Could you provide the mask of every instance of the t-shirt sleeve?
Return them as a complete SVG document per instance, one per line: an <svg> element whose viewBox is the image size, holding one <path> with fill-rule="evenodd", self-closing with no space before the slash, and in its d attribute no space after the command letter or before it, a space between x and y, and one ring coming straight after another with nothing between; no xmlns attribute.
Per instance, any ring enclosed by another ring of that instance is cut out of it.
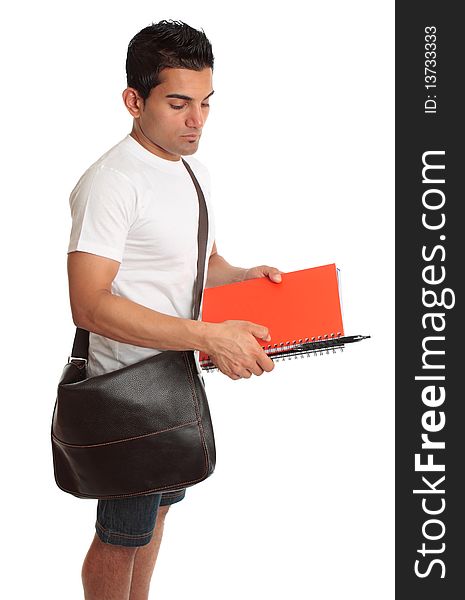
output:
<svg viewBox="0 0 465 600"><path fill-rule="evenodd" d="M128 233L137 216L136 192L130 180L124 174L101 165L90 169L83 175L70 195L70 203L72 223L68 252L79 251L88 252L121 262Z"/></svg>

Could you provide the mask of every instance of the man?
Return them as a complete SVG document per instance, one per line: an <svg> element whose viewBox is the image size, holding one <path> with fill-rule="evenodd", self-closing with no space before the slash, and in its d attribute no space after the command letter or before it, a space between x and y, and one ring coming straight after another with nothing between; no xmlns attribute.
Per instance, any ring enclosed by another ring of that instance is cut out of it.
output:
<svg viewBox="0 0 465 600"><path fill-rule="evenodd" d="M248 269L234 267L218 254L214 238L214 223L210 204L208 173L201 163L190 156L197 150L213 92L212 83L213 57L211 45L204 33L181 22L163 21L141 30L129 44L126 66L128 87L123 91L123 101L133 120L132 132L102 156L84 173L71 194L70 202L73 222L68 253L68 270L71 308L75 325L90 331L88 376L94 376L137 362L164 350L201 350L209 354L220 371L232 379L247 378L273 369L273 364L256 339L270 340L266 326L244 321L231 321L215 324L192 319L192 292L196 276L198 204L195 188L180 156L186 156L204 192L209 213L209 228L207 244L206 286L213 286L259 277L268 277L277 283L282 279L278 269L264 265ZM186 490L126 499L98 500L96 534L83 564L82 577L86 600L146 600L161 540L165 516L170 505L183 499Z"/></svg>

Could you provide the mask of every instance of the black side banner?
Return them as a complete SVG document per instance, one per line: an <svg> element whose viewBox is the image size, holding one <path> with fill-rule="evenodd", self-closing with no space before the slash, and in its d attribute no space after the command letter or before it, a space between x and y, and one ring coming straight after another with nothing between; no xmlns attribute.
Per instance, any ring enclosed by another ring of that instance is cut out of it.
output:
<svg viewBox="0 0 465 600"><path fill-rule="evenodd" d="M465 481L465 399L459 378L465 371L463 336L465 332L463 293L465 232L462 222L465 205L465 196L461 182L464 170L464 105L463 98L465 26L458 13L460 5L449 2L396 2L396 599L449 600L465 597L465 507L463 490Z"/></svg>

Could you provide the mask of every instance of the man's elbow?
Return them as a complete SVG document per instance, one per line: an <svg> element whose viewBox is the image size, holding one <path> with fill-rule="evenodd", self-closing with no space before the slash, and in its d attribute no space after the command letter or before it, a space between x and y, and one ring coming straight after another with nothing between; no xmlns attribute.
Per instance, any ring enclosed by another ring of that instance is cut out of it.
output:
<svg viewBox="0 0 465 600"><path fill-rule="evenodd" d="M91 299L84 300L71 297L70 300L72 319L76 327L84 329L88 331L95 331L98 320L98 308L101 298L101 293L94 295Z"/></svg>
<svg viewBox="0 0 465 600"><path fill-rule="evenodd" d="M71 304L71 309L72 319L75 326L79 328L84 329L89 331L90 321L85 310L81 309L83 308L72 303Z"/></svg>

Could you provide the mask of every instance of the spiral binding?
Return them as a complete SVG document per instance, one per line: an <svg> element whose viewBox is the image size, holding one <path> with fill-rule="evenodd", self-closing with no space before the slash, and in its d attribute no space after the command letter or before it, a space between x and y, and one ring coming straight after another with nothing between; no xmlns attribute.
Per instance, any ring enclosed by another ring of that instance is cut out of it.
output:
<svg viewBox="0 0 465 600"><path fill-rule="evenodd" d="M346 343L354 342L369 338L371 336L363 336L359 335L343 337L340 331L338 332L316 337L308 338L302 338L298 340L289 341L262 347L265 352L272 360L276 362L300 358L309 357L313 355L336 354L337 350L343 351ZM200 363L202 369L208 372L213 372L219 370L213 363L208 360L202 360Z"/></svg>

